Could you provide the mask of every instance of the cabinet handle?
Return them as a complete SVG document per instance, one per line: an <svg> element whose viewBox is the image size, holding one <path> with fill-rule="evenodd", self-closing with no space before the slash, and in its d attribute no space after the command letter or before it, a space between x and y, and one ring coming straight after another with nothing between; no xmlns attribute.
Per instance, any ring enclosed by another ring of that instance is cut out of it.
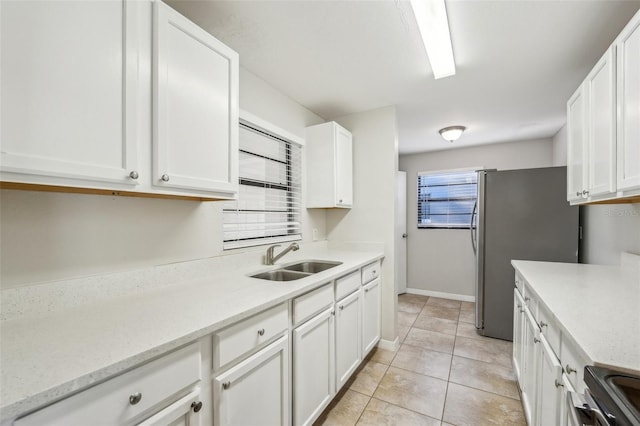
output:
<svg viewBox="0 0 640 426"><path fill-rule="evenodd" d="M161 180L164 182L168 182L170 179L169 175L168 174L164 174L161 176Z"/></svg>
<svg viewBox="0 0 640 426"><path fill-rule="evenodd" d="M525 303L526 302L529 302L530 300L530 296L529 298L528 296L524 298Z"/></svg>
<svg viewBox="0 0 640 426"><path fill-rule="evenodd" d="M225 382L223 382L222 385L223 389L225 389L225 390L229 388L231 384L231 382L229 381Z"/></svg>
<svg viewBox="0 0 640 426"><path fill-rule="evenodd" d="M341 310L345 309L344 308L344 305L340 305L339 308Z"/></svg>
<svg viewBox="0 0 640 426"><path fill-rule="evenodd" d="M264 328L259 330L258 329L258 334L259 336L263 336L265 334L265 330Z"/></svg>
<svg viewBox="0 0 640 426"><path fill-rule="evenodd" d="M580 197L581 196L581 192L579 191L577 191L576 194L576 196Z"/></svg>
<svg viewBox="0 0 640 426"><path fill-rule="evenodd" d="M136 180L140 177L139 176L138 172L134 170L129 173L129 177L134 180Z"/></svg>
<svg viewBox="0 0 640 426"><path fill-rule="evenodd" d="M548 324L542 321L540 321L540 327L543 328L548 326Z"/></svg>
<svg viewBox="0 0 640 426"><path fill-rule="evenodd" d="M339 199L339 203L342 203L343 201L343 199Z"/></svg>
<svg viewBox="0 0 640 426"><path fill-rule="evenodd" d="M377 272L378 271L374 270L373 269L372 274L376 274Z"/></svg>
<svg viewBox="0 0 640 426"><path fill-rule="evenodd" d="M194 401L191 405L191 407L194 413L198 413L202 408L203 404L201 401L196 402Z"/></svg>
<svg viewBox="0 0 640 426"><path fill-rule="evenodd" d="M138 404L141 400L142 398L142 394L139 392L130 395L129 400L130 405L134 405Z"/></svg>
<svg viewBox="0 0 640 426"><path fill-rule="evenodd" d="M523 307L522 306L521 304L518 304L517 307L519 310Z"/></svg>
<svg viewBox="0 0 640 426"><path fill-rule="evenodd" d="M365 293L368 293L370 289L368 288L366 288L365 291Z"/></svg>
<svg viewBox="0 0 640 426"><path fill-rule="evenodd" d="M335 316L335 312L333 309L331 312L332 317L333 316Z"/></svg>
<svg viewBox="0 0 640 426"><path fill-rule="evenodd" d="M567 374L576 373L577 371L577 370L573 368L568 364L567 364L565 368L565 370Z"/></svg>
<svg viewBox="0 0 640 426"><path fill-rule="evenodd" d="M533 340L535 345L536 344L540 342L540 341L541 340L534 337Z"/></svg>
<svg viewBox="0 0 640 426"><path fill-rule="evenodd" d="M563 387L564 387L564 385L556 379L555 380L555 386L556 388Z"/></svg>
<svg viewBox="0 0 640 426"><path fill-rule="evenodd" d="M520 313L524 313L525 312L524 309L520 309Z"/></svg>
<svg viewBox="0 0 640 426"><path fill-rule="evenodd" d="M586 195L585 196L589 194L589 191L587 190L583 190L582 193L582 195Z"/></svg>

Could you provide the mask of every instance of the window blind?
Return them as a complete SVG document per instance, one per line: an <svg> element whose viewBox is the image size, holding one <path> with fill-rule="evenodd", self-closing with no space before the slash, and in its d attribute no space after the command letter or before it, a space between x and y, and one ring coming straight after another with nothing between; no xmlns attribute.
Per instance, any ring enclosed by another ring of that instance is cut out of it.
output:
<svg viewBox="0 0 640 426"><path fill-rule="evenodd" d="M418 228L469 228L473 207L477 198L477 173L473 171L458 171L452 172L419 173L417 182L418 190L417 198L418 216Z"/></svg>
<svg viewBox="0 0 640 426"><path fill-rule="evenodd" d="M229 249L275 243L301 239L300 215L301 211L301 147L285 139L253 127L249 124L241 123L239 133L239 194L237 200L225 202L223 206L224 249Z"/></svg>

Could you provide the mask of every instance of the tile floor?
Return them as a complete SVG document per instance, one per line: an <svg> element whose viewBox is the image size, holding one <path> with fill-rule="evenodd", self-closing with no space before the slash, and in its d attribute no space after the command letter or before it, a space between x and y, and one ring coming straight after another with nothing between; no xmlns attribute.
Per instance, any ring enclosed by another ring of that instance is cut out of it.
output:
<svg viewBox="0 0 640 426"><path fill-rule="evenodd" d="M373 353L320 417L315 425L432 425L436 426L459 425L526 425L511 363L512 343L480 336L475 332L473 303L424 296L404 294L398 297L398 332L401 344L399 350L395 352L376 349Z"/></svg>

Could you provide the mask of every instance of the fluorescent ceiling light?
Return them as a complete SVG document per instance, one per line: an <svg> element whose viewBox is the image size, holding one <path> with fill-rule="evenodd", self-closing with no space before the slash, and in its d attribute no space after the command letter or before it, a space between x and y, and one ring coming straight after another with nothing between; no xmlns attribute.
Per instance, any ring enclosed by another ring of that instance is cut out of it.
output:
<svg viewBox="0 0 640 426"><path fill-rule="evenodd" d="M455 75L455 65L445 4L445 0L410 0L410 1L423 41L434 75L435 79Z"/></svg>

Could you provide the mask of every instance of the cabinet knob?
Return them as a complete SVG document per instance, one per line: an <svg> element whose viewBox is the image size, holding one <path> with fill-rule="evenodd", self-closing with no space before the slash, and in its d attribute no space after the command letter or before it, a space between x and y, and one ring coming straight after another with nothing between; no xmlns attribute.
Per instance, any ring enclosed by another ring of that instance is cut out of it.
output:
<svg viewBox="0 0 640 426"><path fill-rule="evenodd" d="M342 203L343 201L343 199L339 199L339 203Z"/></svg>
<svg viewBox="0 0 640 426"><path fill-rule="evenodd" d="M345 309L344 308L344 305L340 305L339 308L341 310Z"/></svg>
<svg viewBox="0 0 640 426"><path fill-rule="evenodd" d="M223 389L225 389L225 390L229 388L231 384L231 382L229 381L225 382L223 382L222 385Z"/></svg>
<svg viewBox="0 0 640 426"><path fill-rule="evenodd" d="M376 274L377 272L377 270L373 270L372 273L372 274Z"/></svg>
<svg viewBox="0 0 640 426"><path fill-rule="evenodd" d="M365 293L368 293L370 289L368 288L366 288L365 291Z"/></svg>
<svg viewBox="0 0 640 426"><path fill-rule="evenodd" d="M548 326L548 324L542 321L540 321L540 327L543 328Z"/></svg>
<svg viewBox="0 0 640 426"><path fill-rule="evenodd" d="M161 176L161 180L164 182L168 182L170 179L169 175L168 174L164 174Z"/></svg>
<svg viewBox="0 0 640 426"><path fill-rule="evenodd" d="M201 401L196 402L194 401L191 405L191 407L194 413L198 413L201 410L203 405Z"/></svg>
<svg viewBox="0 0 640 426"><path fill-rule="evenodd" d="M517 307L519 310L523 307L522 306L521 304L518 304Z"/></svg>
<svg viewBox="0 0 640 426"><path fill-rule="evenodd" d="M258 329L258 334L259 336L263 336L265 334L265 330L264 328L259 330Z"/></svg>
<svg viewBox="0 0 640 426"><path fill-rule="evenodd" d="M581 192L579 191L577 191L576 194L576 196L580 197L581 196Z"/></svg>
<svg viewBox="0 0 640 426"><path fill-rule="evenodd" d="M142 394L139 392L130 395L129 400L130 405L134 405L138 404L141 400L142 398Z"/></svg>
<svg viewBox="0 0 640 426"><path fill-rule="evenodd" d="M556 388L563 387L564 387L564 385L556 379L555 380L555 386Z"/></svg>
<svg viewBox="0 0 640 426"><path fill-rule="evenodd" d="M529 298L528 296L524 298L525 303L526 302L529 302L530 300L530 296Z"/></svg>
<svg viewBox="0 0 640 426"><path fill-rule="evenodd" d="M568 364L567 364L565 368L565 370L567 374L576 373L577 371L577 370L573 368Z"/></svg>
<svg viewBox="0 0 640 426"><path fill-rule="evenodd" d="M335 312L333 309L331 312L332 317L333 316L335 316Z"/></svg>
<svg viewBox="0 0 640 426"><path fill-rule="evenodd" d="M534 337L533 340L535 345L536 344L540 342L540 339Z"/></svg>
<svg viewBox="0 0 640 426"><path fill-rule="evenodd" d="M587 190L583 190L582 193L582 195L586 195L585 196L589 194L589 191Z"/></svg>
<svg viewBox="0 0 640 426"><path fill-rule="evenodd" d="M129 173L129 177L134 180L136 180L140 177L139 176L138 172L134 170Z"/></svg>

